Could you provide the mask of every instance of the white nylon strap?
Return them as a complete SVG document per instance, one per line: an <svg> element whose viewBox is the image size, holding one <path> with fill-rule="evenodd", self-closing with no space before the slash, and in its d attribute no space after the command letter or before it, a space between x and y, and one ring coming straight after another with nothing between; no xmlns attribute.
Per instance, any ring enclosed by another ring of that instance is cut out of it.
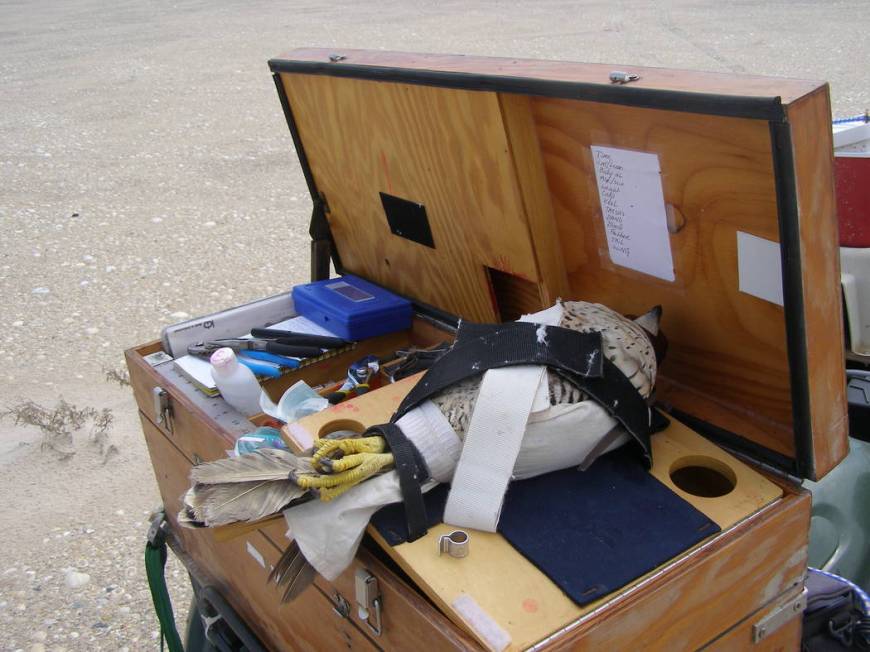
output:
<svg viewBox="0 0 870 652"><path fill-rule="evenodd" d="M546 370L543 366L524 365L490 370L484 374L445 508L444 522L451 525L495 532L507 487L510 480L537 391Z"/></svg>

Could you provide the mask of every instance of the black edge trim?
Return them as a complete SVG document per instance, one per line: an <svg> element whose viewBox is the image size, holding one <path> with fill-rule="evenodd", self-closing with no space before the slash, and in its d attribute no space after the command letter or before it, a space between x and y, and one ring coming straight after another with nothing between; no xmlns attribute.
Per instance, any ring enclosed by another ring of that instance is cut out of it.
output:
<svg viewBox="0 0 870 652"><path fill-rule="evenodd" d="M786 322L786 338L790 377L792 408L796 453L796 474L801 477L815 480L815 465L813 445L806 332L800 248L801 244L797 192L790 125L786 123L771 123L770 128L779 221L779 230L783 280L783 293Z"/></svg>
<svg viewBox="0 0 870 652"><path fill-rule="evenodd" d="M734 449L751 451L753 457L791 474L815 479L813 451L800 251L800 240L795 178L790 129L780 97L750 97L638 88L629 86L546 80L520 77L317 62L273 59L269 61L300 159L310 190L313 184L278 72L351 78L479 91L516 93L694 113L765 120L769 121L778 208L788 353L796 452L796 460L751 442L745 438L677 411L672 413L688 425ZM433 307L415 302L415 308L445 323L454 322L451 315ZM319 198L315 187L311 197Z"/></svg>
<svg viewBox="0 0 870 652"><path fill-rule="evenodd" d="M795 467L795 461L787 456L757 444L739 435L711 424L689 414L670 407L667 414L706 437L738 453L746 455L749 459L760 462L780 471L784 471L789 475L794 475Z"/></svg>
<svg viewBox="0 0 870 652"><path fill-rule="evenodd" d="M502 92L581 100L666 110L781 122L785 120L785 114L780 97L749 97L642 88L625 85L548 80L520 77L471 73L398 68L340 63L271 59L268 64L273 73L281 72L351 78L479 91Z"/></svg>
<svg viewBox="0 0 870 652"><path fill-rule="evenodd" d="M329 252L333 265L338 272L342 269L340 257L325 214L324 202L317 188L286 93L283 82L279 74L273 72L273 78L279 98L301 167L313 204L312 216L310 222L309 233L313 241L311 266L312 272L312 281L328 277L328 263L322 258L327 249L321 245L328 240L329 246ZM325 269L326 275L322 276Z"/></svg>

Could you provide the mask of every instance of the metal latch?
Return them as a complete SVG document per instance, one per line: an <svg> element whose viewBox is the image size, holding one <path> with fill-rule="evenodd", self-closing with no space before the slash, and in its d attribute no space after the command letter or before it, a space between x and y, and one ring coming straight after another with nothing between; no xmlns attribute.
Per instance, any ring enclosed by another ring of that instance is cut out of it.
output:
<svg viewBox="0 0 870 652"><path fill-rule="evenodd" d="M156 548L162 547L165 543L168 522L166 521L164 508L162 506L150 515L151 521L146 537L148 544Z"/></svg>
<svg viewBox="0 0 870 652"><path fill-rule="evenodd" d="M807 604L807 590L805 587L800 595L780 605L768 614L757 623L753 625L752 633L754 643L758 643L776 631L782 626L794 618L799 616L806 608Z"/></svg>
<svg viewBox="0 0 870 652"><path fill-rule="evenodd" d="M382 601L377 580L371 573L364 569L357 569L355 576L355 587L358 616L369 628L376 637L382 634Z"/></svg>
<svg viewBox="0 0 870 652"><path fill-rule="evenodd" d="M350 612L350 604L341 594L336 591L333 596L333 611L343 619L348 619Z"/></svg>
<svg viewBox="0 0 870 652"><path fill-rule="evenodd" d="M155 386L152 391L154 404L153 404L156 420L158 425L163 425L171 434L172 430L172 410L169 393L161 387Z"/></svg>

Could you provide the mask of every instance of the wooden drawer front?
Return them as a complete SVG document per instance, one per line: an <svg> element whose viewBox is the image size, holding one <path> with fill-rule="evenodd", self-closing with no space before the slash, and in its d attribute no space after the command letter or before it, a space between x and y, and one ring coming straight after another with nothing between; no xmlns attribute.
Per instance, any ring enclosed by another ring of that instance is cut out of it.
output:
<svg viewBox="0 0 870 652"><path fill-rule="evenodd" d="M612 601L608 608L549 641L542 647L598 649L630 649L640 642L657 649L693 649L714 640L802 580L805 566L810 502L807 494L788 495L723 535L670 570ZM319 578L316 589L311 589L303 602L333 620L316 621L312 614L300 618L302 600L293 603L292 608L278 606L278 596L264 583L265 571L247 551L249 540L268 564L286 544L282 522L273 523L263 534L255 533L224 543L216 543L212 532L178 529L175 520L180 498L187 489L189 470L195 455L205 460L222 458L229 444L205 416L187 410L182 396L175 405L173 434L166 433L141 415L153 464L169 518L190 556L211 573L234 607L256 626L265 639L284 635L285 623L289 623L288 635L302 636L305 631L322 638L343 631L367 643L367 628L352 608L350 619L342 621L332 610L331 598L336 591L354 605L354 571L363 566L378 578L384 600L384 632L375 642L385 648L468 649L477 645L424 599L364 550L354 565L332 585ZM151 397L147 385L156 384L154 371L133 365L141 394Z"/></svg>
<svg viewBox="0 0 870 652"><path fill-rule="evenodd" d="M332 608L332 603L319 587L313 586L291 605L281 605L279 593L265 581L269 571L280 555L280 549L257 531L227 542L217 542L210 531L185 529L177 526L176 515L180 506L180 498L187 489L187 479L191 464L166 436L144 416L140 414L144 432L169 521L177 538L196 566L217 588L267 646L275 650L321 650L348 649L368 651L378 649L351 621L340 617Z"/></svg>
<svg viewBox="0 0 870 652"><path fill-rule="evenodd" d="M143 359L142 354L149 352L149 346L136 350L127 350L126 355L131 383L140 412L148 419L152 427L163 433L189 460L210 461L226 457L226 450L234 448L235 436L221 429L199 409L188 401L183 393L167 382ZM170 431L164 424L157 425L159 415L155 414L153 392L155 387L161 387L169 392L172 409L172 427ZM156 343L152 348L159 349Z"/></svg>
<svg viewBox="0 0 870 652"><path fill-rule="evenodd" d="M755 652L795 652L799 650L801 645L802 625L802 618L798 615L793 619L785 624L774 633L756 644L752 644L752 628L754 623L748 622L733 630L707 647L703 648L704 652L732 652L749 649Z"/></svg>
<svg viewBox="0 0 870 652"><path fill-rule="evenodd" d="M778 598L771 606L760 610L731 630L702 648L706 652L729 652L733 650L751 650L755 652L791 652L800 649L803 611L794 611L789 620L778 627L771 633L756 643L753 641L754 627L767 616L784 605L788 607L798 600L804 587L800 586L786 596Z"/></svg>
<svg viewBox="0 0 870 652"><path fill-rule="evenodd" d="M355 574L358 569L364 569L377 578L382 598L382 635L375 638L376 643L383 648L393 650L429 650L436 651L481 649L476 642L456 626L415 590L409 586L365 548L361 547L357 557L349 568L332 584L317 575L316 585L333 600L337 593L351 604L349 617L364 631L368 632L368 626L359 616L355 603ZM286 527L283 521L265 526L260 532L277 547L286 547L287 541L285 535Z"/></svg>

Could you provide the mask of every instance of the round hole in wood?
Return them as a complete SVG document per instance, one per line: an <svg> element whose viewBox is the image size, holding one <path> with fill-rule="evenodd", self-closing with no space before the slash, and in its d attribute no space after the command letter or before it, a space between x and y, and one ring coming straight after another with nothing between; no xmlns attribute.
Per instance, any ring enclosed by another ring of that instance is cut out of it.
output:
<svg viewBox="0 0 870 652"><path fill-rule="evenodd" d="M681 490L694 496L712 498L724 496L732 492L737 483L736 475L731 467L722 461L712 457L702 456L688 456L676 460L671 466L669 473L672 482Z"/></svg>
<svg viewBox="0 0 870 652"><path fill-rule="evenodd" d="M358 421L350 419L338 419L329 422L320 427L318 434L318 438L323 438L329 435L347 436L348 437L361 434L366 430L365 426Z"/></svg>

